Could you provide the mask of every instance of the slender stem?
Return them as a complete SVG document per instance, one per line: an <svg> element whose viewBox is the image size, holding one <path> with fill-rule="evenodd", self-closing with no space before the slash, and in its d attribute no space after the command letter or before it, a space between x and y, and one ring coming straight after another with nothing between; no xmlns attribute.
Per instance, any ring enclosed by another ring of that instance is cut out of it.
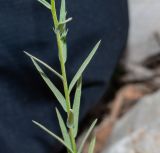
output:
<svg viewBox="0 0 160 153"><path fill-rule="evenodd" d="M70 127L69 132L72 145L73 152L76 153L77 153L77 148L75 140L73 133L73 129L71 128Z"/></svg>
<svg viewBox="0 0 160 153"><path fill-rule="evenodd" d="M59 32L57 31L56 35L58 47L59 55L60 64L62 73L63 81L64 91L66 100L67 108L67 112L69 113L71 107L70 104L70 100L68 88L67 78L66 74L66 70L63 58L63 51L61 38ZM55 5L55 0L51 0L52 10L51 10L54 23L55 29L59 28L58 27L59 22L58 22L56 10Z"/></svg>
<svg viewBox="0 0 160 153"><path fill-rule="evenodd" d="M58 22L59 24L57 17L56 9L55 4L55 0L51 0L51 11L54 23L56 29L58 26Z"/></svg>
<svg viewBox="0 0 160 153"><path fill-rule="evenodd" d="M60 33L57 31L56 35L58 48L59 56L60 63L61 69L63 80L64 91L66 100L67 110L67 112L68 116L71 108L70 101L70 95L68 85L66 73L66 69L63 57L63 50L62 45L63 45L61 40ZM59 22L58 21L57 17L55 4L55 0L51 0L52 9L51 10L54 23L55 29L59 28L58 27ZM76 153L77 153L76 141L75 140L73 133L73 129L71 128L69 128L69 133L72 146L73 152Z"/></svg>
<svg viewBox="0 0 160 153"><path fill-rule="evenodd" d="M63 58L62 47L62 41L61 43L59 32L57 35L57 40L59 52L59 54L61 69L63 78L63 82L65 97L66 98L67 110L68 114L70 111L71 106L70 105L70 99L68 87L67 78L66 74L66 70Z"/></svg>
<svg viewBox="0 0 160 153"><path fill-rule="evenodd" d="M62 49L62 44L59 33L57 35L57 40L59 52L59 54L61 69L63 78L63 82L65 97L66 98L67 110L68 116L71 108L70 103L70 97L68 85L67 81L66 70L63 58ZM77 153L76 144L75 139L73 135L73 129L71 128L69 128L70 139L72 144L72 148L74 152L75 153Z"/></svg>

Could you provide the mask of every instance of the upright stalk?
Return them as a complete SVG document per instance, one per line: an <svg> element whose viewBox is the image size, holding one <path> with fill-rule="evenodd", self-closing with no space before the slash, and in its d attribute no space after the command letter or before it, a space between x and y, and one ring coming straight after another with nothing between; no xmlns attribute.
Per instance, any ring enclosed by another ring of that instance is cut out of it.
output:
<svg viewBox="0 0 160 153"><path fill-rule="evenodd" d="M85 136L80 145L78 149L76 143L75 138L77 137L78 127L79 116L82 85L82 75L87 66L90 62L97 50L100 44L100 41L96 44L88 56L82 64L77 72L73 78L69 86L68 85L66 70L65 64L67 60L66 37L67 36L66 23L70 21L71 19L72 18L66 19L66 17L65 0L61 0L61 1L60 17L58 21L55 4L55 0L51 0L51 4L46 0L37 0L51 11L54 25L54 29L56 36L60 65L61 69L61 73L59 73L52 68L41 60L26 52L25 52L31 59L34 65L43 79L50 89L59 102L66 113L68 118L67 119L67 123L65 123L58 109L56 107L56 111L58 120L60 127L62 133L63 139L58 136L41 124L33 120L33 123L37 125L38 127L42 129L51 136L53 137L66 147L68 153L82 153L84 145L87 139L91 133L95 125L96 125L97 119L92 123L90 127L87 131ZM64 92L64 96L58 89L47 76L43 70L39 65L40 64L41 64L45 67L51 71L62 80L63 84ZM73 88L76 84L75 96L74 97L73 106L71 106L70 97L70 93ZM89 153L93 153L95 145L95 138L93 138L90 143L89 149Z"/></svg>
<svg viewBox="0 0 160 153"><path fill-rule="evenodd" d="M70 112L71 107L70 100L70 95L69 91L67 78L66 74L66 70L65 63L63 57L63 51L61 37L59 31L57 30L59 23L58 18L57 20L57 16L55 4L55 0L51 0L51 4L52 8L51 10L54 23L55 30L56 32L56 36L58 48L59 57L61 69L61 71L63 79L63 83L65 98L66 100L67 112L68 117ZM73 133L73 128L71 128L73 127L69 128L69 133L72 146L72 148L74 152L75 153L77 153L76 143Z"/></svg>

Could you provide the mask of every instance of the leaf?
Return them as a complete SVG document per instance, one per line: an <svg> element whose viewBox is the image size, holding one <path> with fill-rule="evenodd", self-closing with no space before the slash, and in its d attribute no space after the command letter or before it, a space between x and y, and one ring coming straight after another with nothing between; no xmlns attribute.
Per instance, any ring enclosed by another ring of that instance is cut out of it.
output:
<svg viewBox="0 0 160 153"><path fill-rule="evenodd" d="M67 127L69 128L73 128L74 122L74 113L72 109L70 109L69 114L67 120Z"/></svg>
<svg viewBox="0 0 160 153"><path fill-rule="evenodd" d="M66 106L66 102L64 97L56 87L50 80L40 67L35 60L31 57L32 61L34 64L36 68L40 74L43 79L51 90L52 92L55 96L65 111L67 112Z"/></svg>
<svg viewBox="0 0 160 153"><path fill-rule="evenodd" d="M70 146L67 145L69 144L67 144L59 137L45 127L39 123L35 121L32 121L32 122L46 132L51 136L53 137L63 145L70 151L73 153L72 148L71 150Z"/></svg>
<svg viewBox="0 0 160 153"><path fill-rule="evenodd" d="M91 140L91 144L90 142L88 153L94 153L95 144L96 142L96 138L95 137Z"/></svg>
<svg viewBox="0 0 160 153"><path fill-rule="evenodd" d="M45 0L37 0L46 7L51 10L51 5Z"/></svg>
<svg viewBox="0 0 160 153"><path fill-rule="evenodd" d="M82 75L77 82L77 85L75 93L73 105L74 117L74 128L73 126L74 137L76 137L78 132L78 121L79 117L80 105L81 94L82 84Z"/></svg>
<svg viewBox="0 0 160 153"><path fill-rule="evenodd" d="M52 72L62 80L63 80L63 77L56 71L52 68L50 68L52 67L48 65L44 62L32 55L25 51L24 52L25 54L31 58L32 58L36 61L43 65L44 66L49 70Z"/></svg>
<svg viewBox="0 0 160 153"><path fill-rule="evenodd" d="M91 52L85 60L75 75L73 79L70 84L69 88L69 92L71 92L73 88L77 81L80 77L89 63L93 57L97 50L101 42L100 40L95 46Z"/></svg>
<svg viewBox="0 0 160 153"><path fill-rule="evenodd" d="M63 20L59 22L59 26L64 25L69 22L72 21L72 17L70 18L69 18L65 20Z"/></svg>
<svg viewBox="0 0 160 153"><path fill-rule="evenodd" d="M61 34L61 38L63 45L62 43L63 47L63 59L65 64L67 60L67 49L66 38L67 34L66 36L67 32L66 27L66 23L70 21L70 17L67 21L66 18L66 13L67 15L66 10L66 4L65 0L61 0L60 16L59 21L59 27L61 27L60 34Z"/></svg>
<svg viewBox="0 0 160 153"><path fill-rule="evenodd" d="M68 18L68 19L61 22L60 21L56 30L56 34L58 30L62 38L63 35L63 37L66 36L67 36L68 30L66 30L66 23L70 22L72 19L73 18Z"/></svg>
<svg viewBox="0 0 160 153"><path fill-rule="evenodd" d="M61 115L57 108L56 107L56 111L59 123L63 137L64 140L67 145L71 147L71 143L69 135L66 127Z"/></svg>
<svg viewBox="0 0 160 153"><path fill-rule="evenodd" d="M66 39L63 39L63 58L65 64L67 60L67 48Z"/></svg>
<svg viewBox="0 0 160 153"><path fill-rule="evenodd" d="M82 141L82 142L78 150L78 153L81 153L85 143L90 134L97 122L97 118L91 125L84 138Z"/></svg>
<svg viewBox="0 0 160 153"><path fill-rule="evenodd" d="M66 5L65 0L61 0L61 4L60 13L60 20L59 18L60 22L62 22L66 20Z"/></svg>

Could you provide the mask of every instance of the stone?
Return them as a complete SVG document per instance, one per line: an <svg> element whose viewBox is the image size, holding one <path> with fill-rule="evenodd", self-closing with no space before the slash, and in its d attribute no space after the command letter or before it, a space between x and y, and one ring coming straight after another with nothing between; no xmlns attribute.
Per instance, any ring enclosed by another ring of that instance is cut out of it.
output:
<svg viewBox="0 0 160 153"><path fill-rule="evenodd" d="M160 52L160 43L159 39L160 31L160 13L159 15L160 1L158 0L129 0L130 21L130 27L129 36L128 47L127 62L132 63L139 63L144 60L150 56L157 54Z"/></svg>
<svg viewBox="0 0 160 153"><path fill-rule="evenodd" d="M159 153L160 151L160 122L158 121L159 122L155 122L155 124L150 125L152 126L142 128L136 131L132 134L128 136L127 136L120 141L112 147L106 152L109 153Z"/></svg>
<svg viewBox="0 0 160 153"><path fill-rule="evenodd" d="M160 151L160 147L159 149L160 143L160 101L159 103L160 95L160 90L155 93L150 95L146 96L139 101L138 101L136 105L121 118L116 124L112 132L111 136L107 145L103 152L104 153L145 153L150 153L152 150L152 153L159 153Z"/></svg>

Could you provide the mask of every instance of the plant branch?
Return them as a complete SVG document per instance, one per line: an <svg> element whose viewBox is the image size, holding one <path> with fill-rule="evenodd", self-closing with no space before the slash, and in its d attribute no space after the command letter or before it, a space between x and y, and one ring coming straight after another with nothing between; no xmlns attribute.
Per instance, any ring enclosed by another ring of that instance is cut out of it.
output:
<svg viewBox="0 0 160 153"><path fill-rule="evenodd" d="M70 99L70 95L67 81L66 70L65 63L63 57L63 43L61 39L60 33L58 29L59 23L57 17L57 15L55 5L55 0L51 0L51 4L52 10L51 9L54 24L55 28L57 41L58 49L60 63L63 80L64 92L65 95L67 108L67 113L69 117L70 108L71 110ZM76 144L75 139L73 133L73 128L71 128L73 127L69 128L69 133L72 145L72 150L73 148L74 153L77 153Z"/></svg>

